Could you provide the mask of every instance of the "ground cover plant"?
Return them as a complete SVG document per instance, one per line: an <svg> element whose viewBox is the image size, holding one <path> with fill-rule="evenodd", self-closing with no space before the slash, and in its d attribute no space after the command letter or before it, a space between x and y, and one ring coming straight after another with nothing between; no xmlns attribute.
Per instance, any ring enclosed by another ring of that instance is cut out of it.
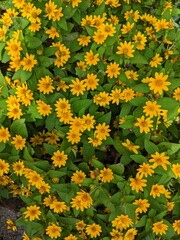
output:
<svg viewBox="0 0 180 240"><path fill-rule="evenodd" d="M126 240L179 239L180 229L180 200L179 196L180 158L179 126L180 122L180 89L179 60L180 38L177 19L179 13L178 4L171 1L135 0L98 0L94 1L76 0L14 0L0 2L1 13L0 24L0 61L1 66L0 83L0 196L4 198L17 197L23 200L27 205L21 209L21 216L15 223L9 218L6 228L16 230L16 226L24 225L25 229L23 240L57 239L72 240L81 239Z"/></svg>

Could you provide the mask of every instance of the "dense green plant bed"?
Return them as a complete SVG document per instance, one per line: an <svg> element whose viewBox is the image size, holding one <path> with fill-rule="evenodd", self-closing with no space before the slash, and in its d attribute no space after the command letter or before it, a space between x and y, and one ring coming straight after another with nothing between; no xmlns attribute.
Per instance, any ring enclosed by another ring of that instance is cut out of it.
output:
<svg viewBox="0 0 180 240"><path fill-rule="evenodd" d="M95 1L79 0L13 0L0 2L1 15L0 22L0 136L0 196L4 198L18 197L25 202L26 206L21 208L21 217L15 222L8 220L7 225L8 229L16 230L16 226L24 225L25 229L23 240L57 239L72 240L80 239L127 240L180 239L180 198L179 194L180 172L180 115L180 82L179 65L180 35L176 21L179 11L177 4L170 1L159 0L155 1L151 0L99 0Z"/></svg>

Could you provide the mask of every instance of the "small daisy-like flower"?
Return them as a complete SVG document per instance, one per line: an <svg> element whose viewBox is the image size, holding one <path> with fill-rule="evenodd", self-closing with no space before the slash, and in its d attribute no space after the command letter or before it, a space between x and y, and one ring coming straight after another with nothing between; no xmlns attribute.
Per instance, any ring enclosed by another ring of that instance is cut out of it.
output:
<svg viewBox="0 0 180 240"><path fill-rule="evenodd" d="M112 77L117 78L120 73L120 69L121 69L119 66L119 64L114 62L114 63L111 62L107 67L106 71L107 75L109 78L114 78Z"/></svg>
<svg viewBox="0 0 180 240"><path fill-rule="evenodd" d="M165 234L168 228L168 226L167 225L162 222L164 221L160 221L155 223L154 222L152 230L154 234L155 232L156 235L160 234L161 235Z"/></svg>
<svg viewBox="0 0 180 240"><path fill-rule="evenodd" d="M16 136L11 139L13 139L12 143L15 147L17 150L22 150L24 148L26 141L26 139L19 135L16 135Z"/></svg>
<svg viewBox="0 0 180 240"><path fill-rule="evenodd" d="M104 169L100 170L100 175L99 176L102 182L104 183L112 181L114 178L112 170L109 168L102 168Z"/></svg>
<svg viewBox="0 0 180 240"><path fill-rule="evenodd" d="M31 72L34 66L38 63L33 54L30 54L26 53L26 55L21 62L22 67L23 65L23 70L29 71Z"/></svg>

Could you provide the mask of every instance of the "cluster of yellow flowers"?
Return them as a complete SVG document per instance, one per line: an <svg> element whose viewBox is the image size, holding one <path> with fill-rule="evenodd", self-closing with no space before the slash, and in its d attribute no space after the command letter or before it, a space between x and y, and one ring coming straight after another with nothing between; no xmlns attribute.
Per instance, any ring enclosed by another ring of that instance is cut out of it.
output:
<svg viewBox="0 0 180 240"><path fill-rule="evenodd" d="M179 37L174 18L180 10L169 0L148 1L134 0L66 0L62 1L54 0L13 0L7 5L0 5L0 62L2 66L0 73L0 197L12 196L21 198L27 205L21 209L22 217L14 221L7 219L7 228L16 231L18 225L25 225L24 240L62 239L67 240L90 239L116 240L153 239L178 239L180 231L178 183L180 176L180 160L179 124L180 102L179 68Z"/></svg>

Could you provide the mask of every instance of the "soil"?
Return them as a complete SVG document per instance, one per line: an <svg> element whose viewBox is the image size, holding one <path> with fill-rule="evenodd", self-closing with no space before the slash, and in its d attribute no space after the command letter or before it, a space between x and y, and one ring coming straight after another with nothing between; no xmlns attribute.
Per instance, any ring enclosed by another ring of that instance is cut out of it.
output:
<svg viewBox="0 0 180 240"><path fill-rule="evenodd" d="M22 240L22 236L24 232L23 226L19 227L17 227L17 231L8 230L6 222L9 217L12 221L17 220L20 216L20 209L23 205L24 207L24 203L18 199L17 198L5 199L0 198L0 240Z"/></svg>

